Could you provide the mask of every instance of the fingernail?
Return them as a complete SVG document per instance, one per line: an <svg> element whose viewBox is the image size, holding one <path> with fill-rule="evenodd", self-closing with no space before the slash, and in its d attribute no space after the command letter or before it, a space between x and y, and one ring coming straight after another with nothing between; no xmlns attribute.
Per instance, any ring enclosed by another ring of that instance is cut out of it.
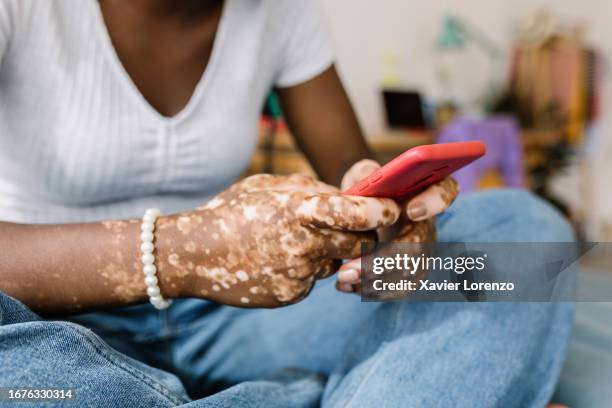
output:
<svg viewBox="0 0 612 408"><path fill-rule="evenodd" d="M343 283L356 283L358 282L360 277L358 271L354 269L345 269L347 270L342 270L340 271L338 276L338 280Z"/></svg>
<svg viewBox="0 0 612 408"><path fill-rule="evenodd" d="M427 214L427 209L425 203L418 201L419 202L412 203L408 206L407 210L407 214L410 219L414 221L419 221L424 218Z"/></svg>

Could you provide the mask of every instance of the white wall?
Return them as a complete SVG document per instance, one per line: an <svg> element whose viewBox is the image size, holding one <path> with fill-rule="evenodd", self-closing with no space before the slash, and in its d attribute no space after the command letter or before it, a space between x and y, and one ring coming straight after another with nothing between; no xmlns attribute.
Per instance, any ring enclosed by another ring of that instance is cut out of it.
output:
<svg viewBox="0 0 612 408"><path fill-rule="evenodd" d="M606 0L549 0L537 2L526 0L441 0L417 1L395 0L320 0L328 18L332 36L336 45L339 69L362 124L368 134L375 134L385 130L385 125L379 93L381 78L381 54L387 50L398 54L400 58L401 80L405 86L420 88L428 97L439 97L443 91L433 74L442 57L435 51L435 43L444 15L448 13L462 17L477 27L502 48L508 50L512 42L515 23L526 11L542 5L550 8L566 20L585 22L587 27L586 40L603 54L606 61L612 61L612 5ZM604 114L597 128L598 139L593 154L597 159L588 161L599 175L593 176L593 196L589 198L593 203L590 218L590 230L595 238L601 235L598 231L605 221L612 226L612 190L609 186L608 175L612 176L612 106L612 81L607 71L602 94ZM456 82L454 93L471 100L486 89L488 74L488 59L473 45L461 56L452 72L460 81ZM568 195L579 207L584 203L580 181ZM504 65L498 76L504 76L508 66Z"/></svg>
<svg viewBox="0 0 612 408"><path fill-rule="evenodd" d="M469 18L500 45L509 43L510 38L509 21L506 9L509 2L499 0L499 5L492 6L495 1L478 0L434 1L422 2L394 0L384 0L376 2L369 0L322 0L329 19L332 36L336 44L338 66L363 125L369 133L377 133L385 128L378 91L381 79L381 54L387 50L399 54L402 80L404 85L418 87L437 97L437 84L434 73L439 54L435 52L435 42L443 17L447 11ZM473 59L470 65L480 70L486 69L486 58L471 47L468 52ZM472 89L480 89L480 81L466 81ZM472 17L475 13L488 16L478 21ZM468 67L458 67L462 73L469 73Z"/></svg>

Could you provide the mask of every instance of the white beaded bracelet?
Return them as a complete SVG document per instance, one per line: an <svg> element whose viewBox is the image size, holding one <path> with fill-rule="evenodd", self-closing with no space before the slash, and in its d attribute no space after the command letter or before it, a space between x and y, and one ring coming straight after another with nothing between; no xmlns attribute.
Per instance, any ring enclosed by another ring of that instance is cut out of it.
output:
<svg viewBox="0 0 612 408"><path fill-rule="evenodd" d="M156 275L157 271L155 264L155 257L154 253L155 247L153 242L154 238L155 223L160 214L160 209L152 208L146 210L142 220L141 231L141 247L144 278L145 283L150 302L155 308L160 310L168 308L172 301L164 299L161 293Z"/></svg>

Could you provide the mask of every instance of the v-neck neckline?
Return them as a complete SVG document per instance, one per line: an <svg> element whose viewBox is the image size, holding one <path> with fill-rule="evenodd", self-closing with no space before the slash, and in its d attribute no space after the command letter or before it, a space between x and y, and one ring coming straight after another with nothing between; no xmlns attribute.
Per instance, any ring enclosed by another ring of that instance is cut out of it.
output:
<svg viewBox="0 0 612 408"><path fill-rule="evenodd" d="M199 102L206 88L214 75L223 47L224 39L227 28L230 12L230 6L231 0L224 0L220 18L208 62L201 75L188 101L178 112L171 116L165 116L160 112L148 101L132 79L121 61L113 44L98 0L91 0L94 4L94 10L95 24L102 47L104 53L108 59L113 70L115 71L126 90L148 114L152 115L157 121L168 124L179 122L189 115Z"/></svg>

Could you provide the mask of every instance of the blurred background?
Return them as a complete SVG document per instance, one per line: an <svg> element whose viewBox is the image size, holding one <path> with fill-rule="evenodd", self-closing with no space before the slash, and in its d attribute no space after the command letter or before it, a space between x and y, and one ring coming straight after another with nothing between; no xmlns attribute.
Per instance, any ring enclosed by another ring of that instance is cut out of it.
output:
<svg viewBox="0 0 612 408"><path fill-rule="evenodd" d="M556 206L568 216L583 239L598 241L612 241L612 191L609 180L612 170L612 111L609 107L612 87L608 64L612 50L612 25L606 11L609 4L602 0L513 1L455 0L420 2L389 0L374 3L367 0L318 0L327 17L337 56L337 65L367 137L381 159L388 160L407 149L420 144L477 139L486 142L489 152L487 157L457 174L463 191L504 186L530 189ZM250 171L282 173L311 171L302 156L296 150L283 122L276 100L272 94L262 123L260 148Z"/></svg>

